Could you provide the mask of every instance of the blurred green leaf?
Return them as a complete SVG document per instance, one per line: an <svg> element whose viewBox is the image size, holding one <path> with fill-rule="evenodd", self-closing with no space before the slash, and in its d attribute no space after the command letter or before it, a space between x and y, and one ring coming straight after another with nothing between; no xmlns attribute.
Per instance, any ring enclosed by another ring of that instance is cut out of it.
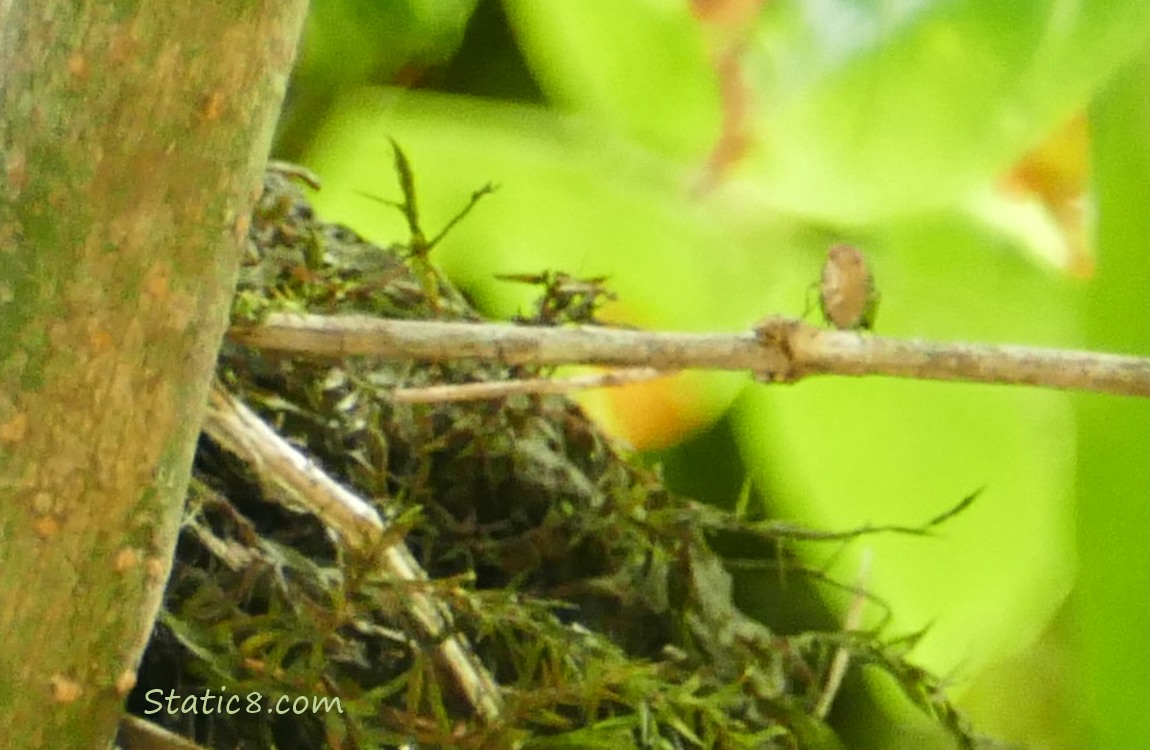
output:
<svg viewBox="0 0 1150 750"><path fill-rule="evenodd" d="M991 178L1081 107L1086 98L1142 45L1150 32L1150 4L1136 0L1096 3L925 0L898 3L887 0L809 0L805 2L765 3L742 54L756 145L739 173L760 184L774 207L831 222L865 223L952 204ZM702 44L705 30L688 12L687 5L651 2L543 4L524 0L506 2L525 50L545 89L555 100L598 119L644 143L678 154L703 153L718 135L716 74ZM716 58L722 46L715 42L711 54ZM701 106L712 119L700 117Z"/></svg>
<svg viewBox="0 0 1150 750"><path fill-rule="evenodd" d="M306 150L316 124L324 120L333 101L343 92L371 84L400 84L419 80L431 68L445 65L457 51L479 0L325 0L312 5L289 92L277 131L275 151L278 158L293 160Z"/></svg>
<svg viewBox="0 0 1150 750"><path fill-rule="evenodd" d="M1150 656L1143 644L1150 629L1150 610L1145 597L1150 588L1150 504L1146 501L1150 478L1150 464L1144 456L1150 425L1150 406L1145 399L1079 398L1083 448L1078 486L1079 583L1076 614L1081 630L1085 696L1093 726L1092 748L1108 749L1150 746L1150 714L1139 688L1150 680ZM1150 235L1150 215L1145 207L1150 181L1150 63L1144 58L1125 72L1101 95L1091 114L1095 137L1094 159L1098 201L1099 273L1089 291L1087 327L1093 347L1150 355L1150 330L1145 323L1150 295L1150 260L1145 239Z"/></svg>
<svg viewBox="0 0 1150 750"><path fill-rule="evenodd" d="M392 82L394 76L405 66L425 66L446 62L458 47L467 23L478 2L473 0L326 0L315 4L310 14L297 73L309 84L351 88L371 82Z"/></svg>
<svg viewBox="0 0 1150 750"><path fill-rule="evenodd" d="M316 204L325 213L385 242L406 236L399 219L358 193L397 199L388 138L393 136L411 157L424 225L433 234L488 181L501 185L431 255L496 317L530 309L531 289L493 280L495 275L561 270L582 276L607 275L628 321L655 328L738 331L768 312L799 313L835 227L855 226L851 238L868 251L883 297L879 334L1077 346L1082 313L1075 289L1024 261L1022 232L993 230L970 208L973 197L985 202L999 173L1085 103L1107 76L1140 49L1150 28L1150 3L849 2L832 0L768 4L747 42L743 68L753 92L755 147L711 192L699 190L706 159L724 125L707 35L680 3L542 4L505 0L535 78L568 115L537 107L367 88L341 98L316 140L308 160L328 181ZM976 504L929 539L878 537L857 542L875 549L873 589L893 605L900 632L932 625L915 656L926 666L962 677L1034 636L1070 589L1076 433L1068 396L1043 391L898 381L818 381L793 386L748 388L733 411L745 460L779 512L803 523L838 529L865 523L921 524L980 486L987 488ZM742 375L708 375L698 397L714 418L730 406L749 379ZM1150 150L1129 132L1107 144L1114 174L1099 172L1099 180L1123 180L1121 147ZM1111 225L1106 254L1123 242L1132 254L1148 232L1136 223ZM1142 296L1092 328L1138 320ZM1092 542L1101 555L1110 512L1102 502ZM1144 212L1142 193L1130 193L1110 212ZM1094 647L1104 654L1102 627L1113 611L1094 620ZM841 558L835 573L851 578L854 554ZM1111 445L1102 418L1096 451ZM1125 438L1136 441L1132 409Z"/></svg>
<svg viewBox="0 0 1150 750"><path fill-rule="evenodd" d="M504 0L504 5L525 55L539 82L555 103L573 111L590 114L609 130L678 158L701 158L719 130L719 96L704 40L690 14L688 2L540 3L529 0Z"/></svg>

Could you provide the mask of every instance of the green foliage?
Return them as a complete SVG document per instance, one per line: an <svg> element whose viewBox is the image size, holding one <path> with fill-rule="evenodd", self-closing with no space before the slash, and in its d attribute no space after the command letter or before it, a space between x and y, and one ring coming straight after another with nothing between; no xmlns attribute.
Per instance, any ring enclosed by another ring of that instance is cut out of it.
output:
<svg viewBox="0 0 1150 750"><path fill-rule="evenodd" d="M1074 626L1081 635L1081 658L1085 701L1092 713L1090 747L1123 748L1150 744L1150 716L1130 688L1150 680L1150 658L1145 649L1132 647L1150 628L1150 608L1141 594L1150 582L1150 548L1146 543L1146 531L1150 524L1150 508L1143 491L1150 483L1150 469L1138 456L1150 423L1150 406L1145 399L1109 399L1083 396L1078 401L1081 430L1080 469L1077 488L1081 502L1075 517L1079 543L1080 575ZM1147 95L1150 69L1145 55L1103 91L1091 113L1095 136L1093 153L1098 186L1099 242L1106 252L1100 260L1098 276L1087 295L1089 341L1098 349L1150 354L1150 331L1144 322L1149 274L1146 240L1150 221L1143 198L1150 185L1150 101Z"/></svg>
<svg viewBox="0 0 1150 750"><path fill-rule="evenodd" d="M363 358L337 363L290 361L230 347L221 358L219 378L328 472L372 502L392 523L386 544L409 544L431 580L403 582L381 572L372 553L360 559L340 551L319 521L269 502L250 469L208 443L201 448L178 558L159 628L136 691L163 686L180 693L260 694L265 705L281 697L339 698L341 709L286 716L268 712L200 716L190 729L215 747L338 748L391 746L569 748L835 748L839 742L814 712L830 648L848 648L899 677L968 748L977 742L929 677L871 635L782 637L745 615L734 603L730 575L708 544L708 534L737 531L784 543L801 530L764 527L676 497L596 430L570 401L552 396L470 404L400 405L388 398L394 386L507 378L509 370L497 365L388 363ZM256 245L237 299L236 315L287 309L428 318L474 319L477 315L443 284L437 296L427 295L410 252L370 245L345 228L317 222L302 197L279 171L272 174L251 232ZM404 601L416 587L449 606L456 626L504 688L505 714L500 722L485 724L467 712L431 656L435 648L405 629ZM163 714L148 718L180 726L187 717Z"/></svg>
<svg viewBox="0 0 1150 750"><path fill-rule="evenodd" d="M1053 0L1017 4L980 0L930 0L908 4L869 0L863 2L769 3L742 28L753 132L757 142L738 172L769 193L769 205L836 224L864 224L952 206L1011 163L1084 104L1085 99L1141 47L1147 37L1150 5L1134 0L1066 7ZM718 128L716 88L703 40L687 4L617 3L610 8L581 4L548 9L531 0L509 0L504 4L531 66L552 99L603 124L612 131L680 158L685 154L704 155Z"/></svg>
<svg viewBox="0 0 1150 750"><path fill-rule="evenodd" d="M498 181L501 191L440 245L435 260L487 313L507 318L534 304L526 291L494 280L496 274L538 275L548 268L609 279L627 323L666 330L746 330L767 312L798 313L829 244L844 239L862 248L882 284L883 312L877 333L899 336L1079 346L1081 315L1074 289L1031 261L1034 253L1058 254L1016 221L1021 210L992 193L1001 169L1065 120L1089 90L1131 55L1144 35L1143 6L1130 2L1061 15L1051 2L1015 9L975 2L925 2L910 14L885 3L771 3L742 30L746 122L724 123L714 59L723 49L680 3L571 4L560 9L530 2L506 2L508 17L531 72L555 107L418 91L360 90L335 102L307 156L333 183L317 199L324 212L378 238L404 231L400 217L383 216L359 194L393 189L377 167L391 158L390 137L399 139L424 176L421 211L444 222L474 185ZM1075 464L1074 418L1070 401L1060 393L872 380L804 383L795 388L747 388L749 377L709 373L689 397L694 423L729 419L756 490L779 515L819 527L916 522L972 487L987 485L987 502L950 528L945 544L916 544L894 537L867 543L876 561L875 591L896 605L895 628L909 632L935 622L915 656L935 671L971 674L1032 640L1064 600L1072 581L1071 489ZM716 177L709 165L726 126L745 128L748 152ZM839 577L854 575L863 544L831 560ZM1008 215L1008 233L985 217Z"/></svg>
<svg viewBox="0 0 1150 750"><path fill-rule="evenodd" d="M534 276L559 267L590 278L608 276L632 323L689 330L744 329L767 311L795 313L829 243L857 241L874 261L885 294L879 334L1141 350L1144 238L1145 69L1127 72L1123 88L1103 89L1112 74L1145 55L1150 6L1137 0L1102 3L1005 3L983 0L769 2L733 30L690 15L749 6L741 3L545 3L517 0L481 4L477 26L509 26L464 42L467 75L443 87L460 95L356 89L360 83L402 83L397 60L445 61L461 41L465 3L347 1L323 3L329 55L314 43L302 79L347 64L316 87L325 101L306 158L334 183L319 200L326 213L380 238L403 230L366 206L359 193L390 188L388 137L401 138L428 177L422 210L438 218L457 212L462 191L496 178L504 187L499 197L443 243L436 260L487 311L507 318L533 301L491 278L495 274ZM915 521L971 486L988 485L984 502L947 530L944 543L925 545L894 537L867 542L878 564L875 589L896 606L895 625L911 631L934 622L915 658L963 681L1035 637L1070 589L1076 553L1088 587L1083 610L1094 711L1117 739L1139 736L1134 670L1150 671L1126 646L1144 629L1144 608L1127 609L1142 582L1139 504L1128 499L1146 480L1137 464L1120 461L1114 445L1138 445L1146 425L1135 404L1076 404L1057 394L898 383L831 383L741 392L740 379L717 375L696 398L700 420L727 417L757 492L777 514L821 526ZM1091 122L1099 136L1093 180L1101 210L1100 277L1088 296L1033 261L1067 261L1068 245L1039 205L1005 199L997 190L1004 169L1101 94ZM745 137L747 149L713 182L704 173L725 131ZM729 123L723 85L743 91L745 122ZM723 78L715 63L737 47L738 74ZM829 561L845 576L858 564L854 550ZM375 23L330 24L371 7ZM990 689L1004 714L1016 714L1017 701ZM524 79L539 86L528 107L520 96ZM1072 507L1077 474L1084 509Z"/></svg>
<svg viewBox="0 0 1150 750"><path fill-rule="evenodd" d="M398 202L376 198L372 199L394 208L404 217L410 239L405 248L416 273L422 280L424 292L434 304L438 304L439 279L429 259L432 250L458 222L462 220L483 197L495 191L495 186L489 184L473 193L467 205L449 221L436 236L428 240L420 223L416 198L415 179L407 156L393 139L391 145L394 156L395 172L398 176L403 200Z"/></svg>

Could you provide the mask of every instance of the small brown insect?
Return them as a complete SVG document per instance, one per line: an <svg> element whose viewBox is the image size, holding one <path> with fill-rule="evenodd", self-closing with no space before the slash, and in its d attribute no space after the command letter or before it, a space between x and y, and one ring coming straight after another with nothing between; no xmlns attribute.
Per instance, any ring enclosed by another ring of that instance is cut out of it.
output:
<svg viewBox="0 0 1150 750"><path fill-rule="evenodd" d="M819 285L821 309L825 320L839 330L872 329L880 297L863 254L855 247L845 244L837 244L829 249Z"/></svg>

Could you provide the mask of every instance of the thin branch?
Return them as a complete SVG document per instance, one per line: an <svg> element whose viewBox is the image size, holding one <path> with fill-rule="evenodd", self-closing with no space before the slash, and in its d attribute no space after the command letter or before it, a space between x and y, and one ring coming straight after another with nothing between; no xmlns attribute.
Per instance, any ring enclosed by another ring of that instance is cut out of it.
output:
<svg viewBox="0 0 1150 750"><path fill-rule="evenodd" d="M481 382L395 389L391 395L395 403L436 403L496 399L523 394L563 394L578 390L623 386L675 374L650 368L630 368L563 378L536 378Z"/></svg>
<svg viewBox="0 0 1150 750"><path fill-rule="evenodd" d="M696 368L746 369L771 363L753 335L665 333L598 327L550 327L487 323L391 320L364 316L326 316L276 313L256 327L233 328L228 334L232 341L259 349L315 358L341 358L360 354L389 359L447 362L468 359L523 365L593 364L625 366L647 366L663 370Z"/></svg>
<svg viewBox="0 0 1150 750"><path fill-rule="evenodd" d="M117 744L124 750L208 750L205 747L152 723L131 715L126 715L121 719Z"/></svg>
<svg viewBox="0 0 1150 750"><path fill-rule="evenodd" d="M340 536L345 546L360 553L368 551L383 538L384 522L372 506L331 478L305 456L285 441L254 412L217 384L211 390L204 430L216 443L249 464L276 500L295 507L300 506L319 517Z"/></svg>
<svg viewBox="0 0 1150 750"><path fill-rule="evenodd" d="M775 316L762 321L751 333L671 333L592 327L552 328L491 323L386 320L362 316L330 317L276 313L259 326L232 329L228 336L235 342L262 349L315 358L337 358L359 355L401 360L448 361L471 359L518 365L594 364L667 370L696 369L751 370L762 382L791 383L816 375L871 376L1034 386L1146 397L1150 395L1150 359L1110 354L1005 345L946 343L891 338L819 328L795 319Z"/></svg>
<svg viewBox="0 0 1150 750"><path fill-rule="evenodd" d="M217 384L212 389L203 429L215 442L247 463L267 487L274 490L268 495L290 507L301 506L318 517L335 532L349 550L362 554L371 554L388 573L403 581L426 582L428 577L403 542L391 543L385 540L386 523L370 504L341 485L289 444L243 403ZM453 677L475 711L487 721L497 720L502 712L502 702L496 683L473 653L463 636L452 633L451 614L445 605L417 588L406 597L407 617L420 632L422 642L437 643L437 659Z"/></svg>
<svg viewBox="0 0 1150 750"><path fill-rule="evenodd" d="M843 645L836 649L827 676L825 685L814 711L815 716L826 719L850 664L851 652L849 646ZM873 549L867 548L863 550L859 571L856 578L856 592L851 601L844 620L843 631L848 633L859 630L862 622L863 609L868 597L866 590L869 584L871 566L873 559Z"/></svg>

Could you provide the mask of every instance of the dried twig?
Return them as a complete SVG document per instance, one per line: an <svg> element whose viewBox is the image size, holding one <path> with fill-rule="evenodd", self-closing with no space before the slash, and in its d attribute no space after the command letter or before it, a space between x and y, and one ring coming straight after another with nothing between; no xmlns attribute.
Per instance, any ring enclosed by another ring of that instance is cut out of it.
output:
<svg viewBox="0 0 1150 750"><path fill-rule="evenodd" d="M155 724L131 715L126 715L121 720L117 743L123 750L208 750L204 746L173 733Z"/></svg>
<svg viewBox="0 0 1150 750"><path fill-rule="evenodd" d="M373 555L388 573L403 581L426 582L427 576L404 544L384 542L385 522L368 503L336 482L281 437L256 414L217 384L212 388L203 430L221 446L246 462L270 490L272 498L292 507L301 506L321 519L354 552ZM498 719L503 709L497 684L480 663L463 636L452 633L451 614L447 607L417 587L405 599L408 618L419 631L423 642L436 643L437 660L455 679L461 691L478 714L489 721Z"/></svg>
<svg viewBox="0 0 1150 750"><path fill-rule="evenodd" d="M303 509L320 517L328 527L336 532L347 547L361 553L370 550L383 537L384 525L380 516L371 505L329 477L305 456L286 442L256 414L217 384L212 388L204 429L214 441L249 464L277 500Z"/></svg>
<svg viewBox="0 0 1150 750"><path fill-rule="evenodd" d="M391 393L395 403L436 403L503 398L521 394L563 394L578 390L620 386L667 376L675 373L646 368L630 368L564 378L537 378L482 382L397 389Z"/></svg>
<svg viewBox="0 0 1150 750"><path fill-rule="evenodd" d="M814 715L820 718L826 718L848 670L851 655L849 646L844 645L837 648L831 662L824 687L814 711ZM872 550L868 548L863 551L859 570L856 580L856 592L851 601L844 620L843 629L846 633L858 630L861 625L864 605L867 599L866 590L869 584L871 566L873 558Z"/></svg>
<svg viewBox="0 0 1150 750"><path fill-rule="evenodd" d="M662 370L693 368L750 369L770 364L753 335L664 333L597 327L550 327L487 323L391 320L364 316L320 316L277 313L256 327L233 328L228 335L235 342L263 350L281 352L309 358L338 358L361 355L400 360L407 359L446 362L468 359L514 364L591 364L651 367Z"/></svg>
<svg viewBox="0 0 1150 750"><path fill-rule="evenodd" d="M819 328L791 318L772 316L747 333L669 333L593 327L554 328L488 323L386 320L362 316L328 316L279 314L258 326L233 329L229 335L236 342L259 348L315 358L337 358L356 355L431 361L480 360L514 364L596 364L664 370L697 369L751 370L764 382L794 382L813 375L880 376L1034 386L1150 397L1150 359L1119 355L1018 346L928 342L890 338Z"/></svg>

